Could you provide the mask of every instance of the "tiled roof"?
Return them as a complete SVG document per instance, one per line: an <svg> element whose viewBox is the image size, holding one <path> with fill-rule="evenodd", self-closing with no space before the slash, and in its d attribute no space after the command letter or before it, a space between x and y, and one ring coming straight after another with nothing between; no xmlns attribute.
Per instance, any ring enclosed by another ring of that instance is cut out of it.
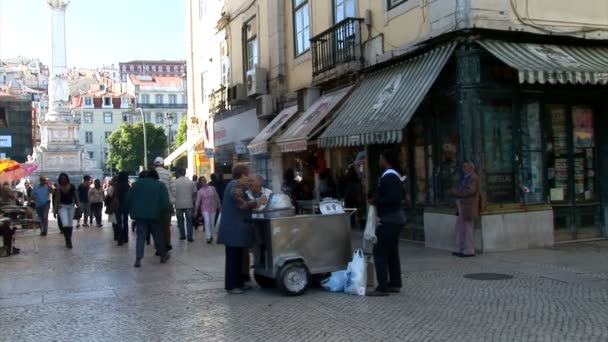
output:
<svg viewBox="0 0 608 342"><path fill-rule="evenodd" d="M134 85L137 85L145 87L148 86L178 86L178 87L182 85L182 78L178 76L138 76L131 73L129 76Z"/></svg>

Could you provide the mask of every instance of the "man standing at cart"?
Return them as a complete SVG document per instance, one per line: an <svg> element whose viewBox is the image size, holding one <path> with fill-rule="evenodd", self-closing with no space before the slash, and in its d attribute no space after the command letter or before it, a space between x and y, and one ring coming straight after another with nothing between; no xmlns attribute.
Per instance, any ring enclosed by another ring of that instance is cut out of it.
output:
<svg viewBox="0 0 608 342"><path fill-rule="evenodd" d="M218 242L225 245L226 260L225 265L225 289L231 294L242 294L251 287L246 287L242 277L243 255L251 246L253 238L253 234L250 224L247 220L251 218L252 210L267 203L267 198L263 197L256 200L247 200L246 191L248 190L250 169L246 164L238 163L233 167L232 174L233 180L226 186L225 195L223 199L222 210L222 218L220 224L218 236Z"/></svg>

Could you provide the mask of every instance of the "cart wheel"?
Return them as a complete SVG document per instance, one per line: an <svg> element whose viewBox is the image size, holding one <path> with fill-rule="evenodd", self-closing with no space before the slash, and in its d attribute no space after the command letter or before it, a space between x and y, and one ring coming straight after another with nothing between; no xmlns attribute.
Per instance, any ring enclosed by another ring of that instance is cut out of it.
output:
<svg viewBox="0 0 608 342"><path fill-rule="evenodd" d="M278 285L277 284L275 279L260 275L254 273L254 278L256 282L260 287L265 289L270 288L274 288Z"/></svg>
<svg viewBox="0 0 608 342"><path fill-rule="evenodd" d="M278 287L285 295L292 296L301 295L305 290L309 283L309 274L307 269L302 262L293 262L283 266L281 269L278 280Z"/></svg>

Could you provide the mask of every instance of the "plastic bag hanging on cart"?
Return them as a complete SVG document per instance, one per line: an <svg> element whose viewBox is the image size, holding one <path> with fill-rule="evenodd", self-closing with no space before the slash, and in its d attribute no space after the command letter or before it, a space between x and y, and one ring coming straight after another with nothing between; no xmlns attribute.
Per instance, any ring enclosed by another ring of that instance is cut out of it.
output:
<svg viewBox="0 0 608 342"><path fill-rule="evenodd" d="M375 232L377 224L377 215L375 206L370 205L368 211L367 220L365 229L364 234L364 242L370 242L374 245L377 241L377 238Z"/></svg>
<svg viewBox="0 0 608 342"><path fill-rule="evenodd" d="M348 265L346 277L345 292L355 295L364 296L366 292L367 279L366 264L363 252L360 248L353 253L353 259Z"/></svg>

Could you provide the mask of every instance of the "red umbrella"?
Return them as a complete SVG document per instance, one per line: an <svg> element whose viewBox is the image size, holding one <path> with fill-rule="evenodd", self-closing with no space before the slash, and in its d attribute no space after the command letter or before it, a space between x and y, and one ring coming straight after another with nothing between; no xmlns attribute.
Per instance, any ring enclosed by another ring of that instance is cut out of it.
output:
<svg viewBox="0 0 608 342"><path fill-rule="evenodd" d="M26 163L22 164L19 164L4 170L0 176L0 183L15 181L19 180L30 175L34 171L37 169L37 165L33 164Z"/></svg>

